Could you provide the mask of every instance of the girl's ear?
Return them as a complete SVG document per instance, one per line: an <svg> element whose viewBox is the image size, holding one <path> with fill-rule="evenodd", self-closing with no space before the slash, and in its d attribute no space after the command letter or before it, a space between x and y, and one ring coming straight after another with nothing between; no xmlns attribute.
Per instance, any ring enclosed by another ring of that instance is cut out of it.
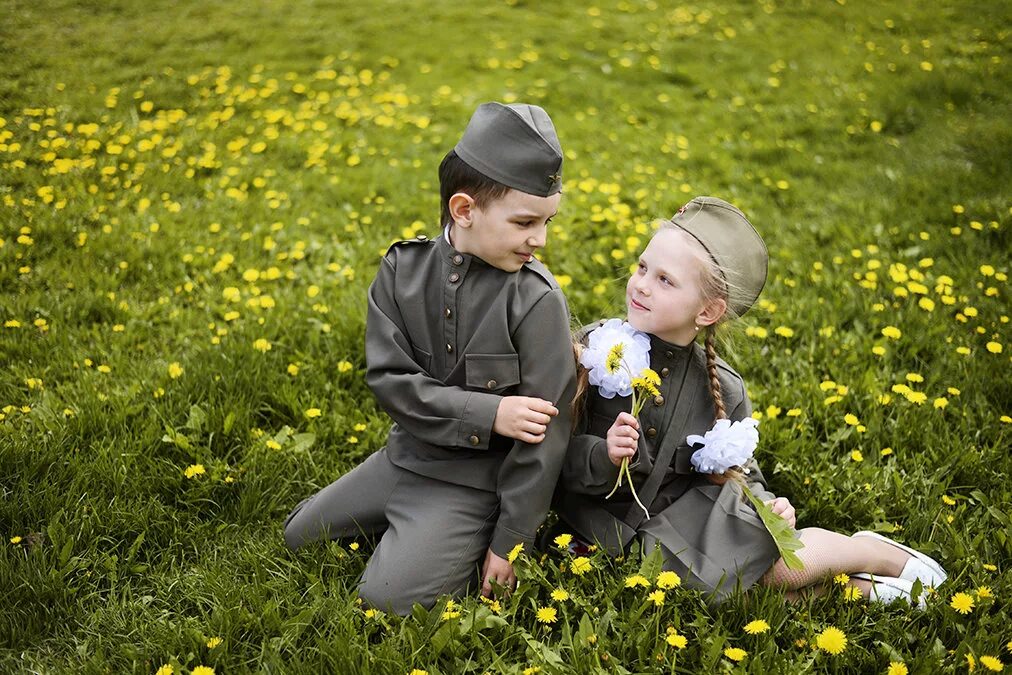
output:
<svg viewBox="0 0 1012 675"><path fill-rule="evenodd" d="M472 213L475 208L475 200L469 195L462 192L458 192L451 196L448 202L448 207L449 213L455 225L464 228L471 227Z"/></svg>
<svg viewBox="0 0 1012 675"><path fill-rule="evenodd" d="M696 325L703 327L713 325L722 318L726 312L727 308L727 301L721 297L713 300L708 301L700 312L696 317L695 321Z"/></svg>

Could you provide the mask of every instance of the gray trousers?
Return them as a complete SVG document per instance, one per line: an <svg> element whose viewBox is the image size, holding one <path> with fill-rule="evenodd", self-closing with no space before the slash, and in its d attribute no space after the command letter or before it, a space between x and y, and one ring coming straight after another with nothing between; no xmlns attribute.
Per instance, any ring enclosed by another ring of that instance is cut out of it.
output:
<svg viewBox="0 0 1012 675"><path fill-rule="evenodd" d="M298 504L285 520L285 543L293 550L313 541L383 534L359 581L359 596L372 607L402 615L408 615L415 602L431 609L439 595L448 594L458 597L479 587L480 570L498 517L499 501L495 493L440 481L413 473L391 463L384 449L373 454L366 461L313 496Z"/></svg>

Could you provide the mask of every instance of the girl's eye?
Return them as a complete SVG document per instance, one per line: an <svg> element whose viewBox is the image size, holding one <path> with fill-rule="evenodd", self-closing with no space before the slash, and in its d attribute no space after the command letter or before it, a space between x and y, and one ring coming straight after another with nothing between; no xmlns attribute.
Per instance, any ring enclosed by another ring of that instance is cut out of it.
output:
<svg viewBox="0 0 1012 675"><path fill-rule="evenodd" d="M670 285L670 282L667 276L661 276L660 279L661 282L665 284Z"/></svg>

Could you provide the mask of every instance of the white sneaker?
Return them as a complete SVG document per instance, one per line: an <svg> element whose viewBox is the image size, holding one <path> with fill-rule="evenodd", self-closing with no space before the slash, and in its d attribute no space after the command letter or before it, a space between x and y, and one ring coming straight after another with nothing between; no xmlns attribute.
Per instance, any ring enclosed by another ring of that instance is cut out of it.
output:
<svg viewBox="0 0 1012 675"><path fill-rule="evenodd" d="M852 578L862 579L871 582L871 589L870 600L885 604L889 604L898 600L902 600L907 604L911 603L913 582L901 578L880 576L866 573L851 574ZM918 607L922 610L926 609L926 602L922 593L918 599Z"/></svg>
<svg viewBox="0 0 1012 675"><path fill-rule="evenodd" d="M879 540L901 549L910 554L910 557L899 576L900 579L913 582L919 579L924 586L938 587L947 579L947 575L940 564L928 556L911 548L898 543L880 534L869 531L860 531L854 533L851 537L871 537Z"/></svg>

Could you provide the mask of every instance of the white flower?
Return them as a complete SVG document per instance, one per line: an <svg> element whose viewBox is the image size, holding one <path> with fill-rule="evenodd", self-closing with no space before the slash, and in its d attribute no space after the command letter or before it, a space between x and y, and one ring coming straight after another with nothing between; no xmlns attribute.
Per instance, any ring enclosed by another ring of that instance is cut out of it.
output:
<svg viewBox="0 0 1012 675"><path fill-rule="evenodd" d="M759 440L758 421L750 417L732 423L729 419L718 419L712 429L703 436L695 435L687 436L686 441L690 446L702 442L704 446L694 452L690 460L695 469L700 473L723 474L731 467L742 466L752 457Z"/></svg>
<svg viewBox="0 0 1012 675"><path fill-rule="evenodd" d="M603 398L610 399L617 395L629 397L632 393L632 377L650 366L649 358L650 342L648 336L619 319L611 319L590 333L587 347L581 354L580 363L589 370L589 383L598 388L600 394ZM618 342L624 345L622 360L624 367L618 368L615 372L609 373L605 364L610 351Z"/></svg>

